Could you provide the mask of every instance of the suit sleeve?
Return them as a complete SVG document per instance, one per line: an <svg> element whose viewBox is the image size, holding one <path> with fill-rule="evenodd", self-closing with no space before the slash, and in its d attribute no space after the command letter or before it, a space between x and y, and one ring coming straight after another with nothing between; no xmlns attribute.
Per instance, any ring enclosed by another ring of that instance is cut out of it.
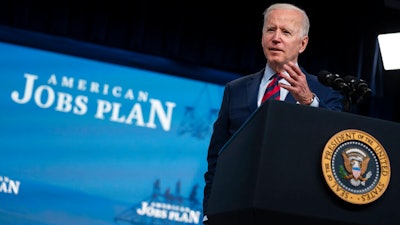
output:
<svg viewBox="0 0 400 225"><path fill-rule="evenodd" d="M229 131L229 115L228 111L230 98L229 97L229 86L226 86L225 88L221 105L217 118L213 125L213 130L208 149L207 157L207 161L208 165L207 170L204 176L205 180L204 194L203 203L203 214L207 215L208 198L210 197L212 181L213 181L215 171L219 152L223 145L228 141L230 137Z"/></svg>

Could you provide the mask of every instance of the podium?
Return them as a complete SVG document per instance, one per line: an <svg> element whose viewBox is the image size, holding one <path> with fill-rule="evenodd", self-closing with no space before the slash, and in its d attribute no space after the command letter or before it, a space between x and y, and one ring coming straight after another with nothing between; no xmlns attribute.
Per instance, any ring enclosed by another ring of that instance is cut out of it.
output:
<svg viewBox="0 0 400 225"><path fill-rule="evenodd" d="M325 109L293 104L280 101L266 101L246 122L221 150L217 166L208 206L209 225L259 225L263 224L274 225L288 224L327 225L335 224L348 225L352 224L363 225L400 225L400 214L397 209L400 199L400 124L379 119L362 116L345 112L336 112ZM322 171L321 160L324 149L329 139L337 133L347 129L356 129L368 133L377 139L384 148L390 161L391 178L385 192L376 200L367 204L352 204L341 199L329 188Z"/></svg>

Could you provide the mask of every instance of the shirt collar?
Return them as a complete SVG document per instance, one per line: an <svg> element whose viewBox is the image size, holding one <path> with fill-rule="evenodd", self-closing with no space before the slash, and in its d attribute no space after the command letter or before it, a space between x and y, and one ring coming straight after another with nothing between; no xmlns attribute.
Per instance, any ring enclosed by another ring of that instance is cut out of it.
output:
<svg viewBox="0 0 400 225"><path fill-rule="evenodd" d="M269 67L267 63L264 71L263 80L267 81L271 79L271 78L276 72Z"/></svg>

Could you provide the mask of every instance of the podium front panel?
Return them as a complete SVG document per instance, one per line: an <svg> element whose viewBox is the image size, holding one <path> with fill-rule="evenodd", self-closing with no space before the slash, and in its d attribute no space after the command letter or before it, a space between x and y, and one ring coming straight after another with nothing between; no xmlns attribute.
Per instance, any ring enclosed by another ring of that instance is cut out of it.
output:
<svg viewBox="0 0 400 225"><path fill-rule="evenodd" d="M362 116L344 112L336 112L325 109L287 103L279 101L268 101L260 107L224 147L220 154L209 203L208 211L211 224L237 224L238 218L244 218L252 224L263 224L267 222L279 224L284 221L300 224L363 224L367 225L390 224L400 224L400 214L396 212L396 205L400 197L396 189L400 186L400 179L397 175L400 163L399 143L400 125L392 122ZM337 133L348 129L357 129L368 133L375 137L384 147L390 160L392 174L388 188L379 199L371 203L364 205L351 204L340 199L330 190L325 181L322 173L321 162L322 153L328 140Z"/></svg>

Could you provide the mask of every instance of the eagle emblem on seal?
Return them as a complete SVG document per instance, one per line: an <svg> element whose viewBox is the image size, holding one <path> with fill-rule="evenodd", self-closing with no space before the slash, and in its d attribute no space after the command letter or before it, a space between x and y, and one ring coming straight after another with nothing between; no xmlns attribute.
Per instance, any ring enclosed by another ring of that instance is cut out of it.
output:
<svg viewBox="0 0 400 225"><path fill-rule="evenodd" d="M370 159L369 157L363 150L355 148L352 148L342 151L342 155L344 163L345 172L343 168L341 170L342 177L344 177L347 181L348 179L353 186L358 186L360 185L365 186L365 183L372 175L371 171L367 172L368 166Z"/></svg>

